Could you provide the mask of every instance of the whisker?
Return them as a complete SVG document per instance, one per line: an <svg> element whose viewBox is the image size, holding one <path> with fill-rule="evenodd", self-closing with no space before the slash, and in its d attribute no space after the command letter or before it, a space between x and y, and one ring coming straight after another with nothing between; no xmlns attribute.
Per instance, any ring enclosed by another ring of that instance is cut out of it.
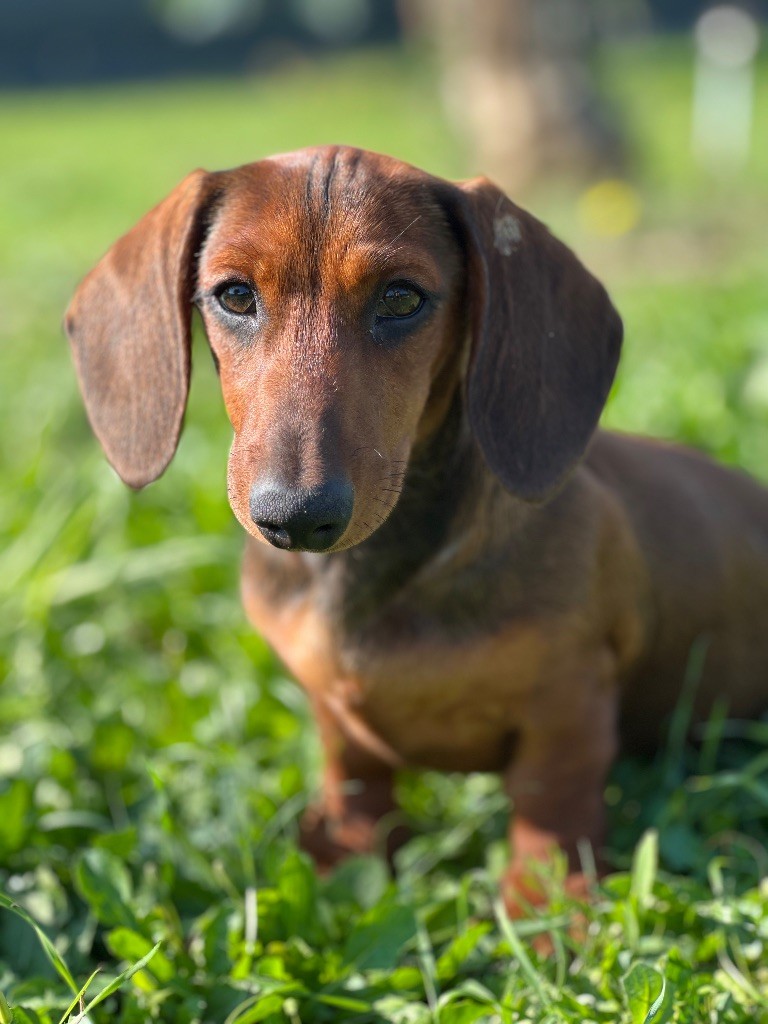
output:
<svg viewBox="0 0 768 1024"><path fill-rule="evenodd" d="M390 246L409 230L411 227L421 219L422 215L418 215L403 229L391 240L389 244Z"/></svg>

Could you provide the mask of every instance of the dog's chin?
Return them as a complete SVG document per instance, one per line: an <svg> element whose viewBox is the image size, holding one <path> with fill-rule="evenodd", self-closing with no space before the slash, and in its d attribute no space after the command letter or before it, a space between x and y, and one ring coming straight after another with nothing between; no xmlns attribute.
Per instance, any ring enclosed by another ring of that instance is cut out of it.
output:
<svg viewBox="0 0 768 1024"><path fill-rule="evenodd" d="M353 521L339 540L331 547L318 554L332 554L352 549L367 541L379 528L378 524L372 529L367 528L357 524Z"/></svg>

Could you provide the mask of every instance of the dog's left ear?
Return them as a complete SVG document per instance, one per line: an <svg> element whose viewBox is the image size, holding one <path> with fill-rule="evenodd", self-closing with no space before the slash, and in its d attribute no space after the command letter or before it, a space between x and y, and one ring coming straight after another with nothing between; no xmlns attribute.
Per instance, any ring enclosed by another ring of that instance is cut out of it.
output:
<svg viewBox="0 0 768 1024"><path fill-rule="evenodd" d="M488 179L477 179L452 187L451 213L464 240L468 262L468 299L471 307L472 353L465 387L469 421L487 462L509 491L528 501L543 501L564 481L584 452L599 419L615 373L622 340L622 323L602 285L588 272L569 249L550 234L544 225L514 204Z"/></svg>
<svg viewBox="0 0 768 1024"><path fill-rule="evenodd" d="M175 452L184 415L190 379L190 330L195 254L201 240L203 215L212 198L217 177L200 170L191 173L132 229L119 239L79 285L64 320L90 422L110 461L122 479L132 487L142 487L161 475Z"/></svg>

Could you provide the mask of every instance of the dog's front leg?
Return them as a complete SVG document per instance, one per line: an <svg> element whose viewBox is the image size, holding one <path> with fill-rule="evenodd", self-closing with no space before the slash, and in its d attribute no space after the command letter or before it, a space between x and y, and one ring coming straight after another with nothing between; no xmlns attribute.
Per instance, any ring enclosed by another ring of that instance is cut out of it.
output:
<svg viewBox="0 0 768 1024"><path fill-rule="evenodd" d="M327 871L350 854L381 853L390 859L409 835L407 828L399 821L394 793L394 767L352 735L321 701L317 701L314 708L325 756L322 798L320 802L309 807L301 823L301 840L303 848L312 855L321 871Z"/></svg>
<svg viewBox="0 0 768 1024"><path fill-rule="evenodd" d="M569 871L567 889L575 895L586 895L587 883L583 875L579 847L585 841L591 845L599 862L599 850L604 838L604 789L606 778L617 749L617 717L618 697L614 686L606 682L606 672L593 670L578 674L568 685L551 690L546 704L540 703L527 730L521 733L514 760L505 775L506 789L514 804L510 835L512 858L502 882L503 895L510 913L518 917L528 905L546 902L546 886L537 868L551 861L558 848L567 856Z"/></svg>

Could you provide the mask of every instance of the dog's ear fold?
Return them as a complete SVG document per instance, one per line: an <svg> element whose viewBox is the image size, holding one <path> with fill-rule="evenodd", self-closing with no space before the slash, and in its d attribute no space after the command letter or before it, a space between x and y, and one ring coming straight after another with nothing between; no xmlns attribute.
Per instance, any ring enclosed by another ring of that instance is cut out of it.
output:
<svg viewBox="0 0 768 1024"><path fill-rule="evenodd" d="M71 344L81 389L91 424L113 467L126 483L138 489L160 476L170 461L177 446L189 389L191 304L194 290L194 255L200 241L202 215L213 190L214 176L200 170L191 173L129 232L118 240L81 283L65 315L65 328Z"/></svg>
<svg viewBox="0 0 768 1024"><path fill-rule="evenodd" d="M470 423L487 463L511 493L530 501L542 501L562 483L582 455L596 426L615 373L622 340L622 323L601 284L588 272L569 249L550 234L543 224L516 206L488 179L476 179L453 188L452 214L464 239L468 262L468 296L471 308L472 349L466 383L466 399Z"/></svg>

